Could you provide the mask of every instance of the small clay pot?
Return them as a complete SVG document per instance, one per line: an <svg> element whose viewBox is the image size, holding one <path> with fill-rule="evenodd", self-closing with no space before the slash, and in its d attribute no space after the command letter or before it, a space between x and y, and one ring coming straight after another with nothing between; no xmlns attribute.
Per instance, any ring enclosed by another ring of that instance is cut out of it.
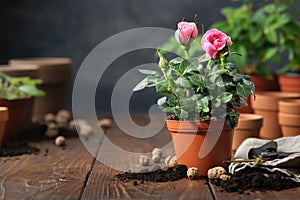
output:
<svg viewBox="0 0 300 200"><path fill-rule="evenodd" d="M9 119L7 122L3 138L2 137L3 141L13 138L20 134L24 129L26 124L26 120L28 112L27 113L30 100L30 99L7 100L1 99L0 99L0 106L4 106L8 108Z"/></svg>
<svg viewBox="0 0 300 200"><path fill-rule="evenodd" d="M198 167L200 176L207 176L207 171L211 168L217 166L222 166L226 167L226 165L223 161L231 159L231 150L232 146L233 130L228 127L227 124L221 121L186 121L166 120L166 124L168 129L171 133L174 147L177 158L179 164L184 164L188 167Z"/></svg>
<svg viewBox="0 0 300 200"><path fill-rule="evenodd" d="M255 75L250 75L251 79L255 86L255 90L256 92L263 91L279 91L280 89L278 81L278 77L274 74L271 79L268 79L261 76ZM251 95L247 98L246 99L247 104L248 102L248 106L241 105L243 106L239 109L236 110L240 113L254 113L251 103L251 98L253 98L253 96Z"/></svg>
<svg viewBox="0 0 300 200"><path fill-rule="evenodd" d="M263 117L259 115L255 114L240 114L239 119L238 117L238 122L237 126L234 130L233 142L232 149L233 155L243 141L248 138L257 138L259 137L259 133L262 126L263 121Z"/></svg>
<svg viewBox="0 0 300 200"><path fill-rule="evenodd" d="M8 120L9 114L8 116L8 111L7 107L0 107L0 144L2 143L4 136L6 124Z"/></svg>
<svg viewBox="0 0 300 200"><path fill-rule="evenodd" d="M282 135L281 128L278 122L278 104L279 100L286 99L296 98L300 98L300 94L296 93L282 92L257 92L256 95L256 100L251 99L251 103L254 110L255 114L261 115L263 118L263 125L261 129L259 137L265 139L274 139L278 138L283 136Z"/></svg>
<svg viewBox="0 0 300 200"><path fill-rule="evenodd" d="M20 59L13 59L8 62L12 66L16 66L20 65L29 64L37 65L39 68L39 78L43 80L43 84L39 88L45 91L46 95L45 97L39 97L35 98L34 103L34 109L32 121L36 122L37 121L42 121L45 114L50 113L55 113L59 110L65 108L65 101L67 94L67 89L69 80L70 82L71 76L72 60L69 58L24 58Z"/></svg>
<svg viewBox="0 0 300 200"><path fill-rule="evenodd" d="M279 101L279 112L278 116L279 120L279 123L281 126L282 133L284 137L289 136L295 136L300 135L300 99L290 99L286 100L283 100Z"/></svg>
<svg viewBox="0 0 300 200"><path fill-rule="evenodd" d="M290 73L292 74L280 75L279 78L279 82L281 90L281 91L288 92L293 92L300 93L300 74L298 73Z"/></svg>
<svg viewBox="0 0 300 200"><path fill-rule="evenodd" d="M38 79L39 77L39 67L35 65L25 64L21 65L15 66L4 65L0 65L0 72L2 72L10 76L15 77L28 77L32 79ZM29 128L32 126L32 122L31 120L33 116L34 102L34 98L31 98L29 104L26 116L25 128Z"/></svg>

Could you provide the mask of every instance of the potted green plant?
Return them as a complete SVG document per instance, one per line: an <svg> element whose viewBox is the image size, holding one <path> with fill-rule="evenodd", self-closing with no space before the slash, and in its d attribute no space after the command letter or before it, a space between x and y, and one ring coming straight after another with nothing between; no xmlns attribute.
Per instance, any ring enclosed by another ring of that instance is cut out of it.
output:
<svg viewBox="0 0 300 200"><path fill-rule="evenodd" d="M43 96L44 92L36 87L37 85L43 82L39 79L31 79L27 77L12 77L0 72L0 106L4 106L8 108L9 112L9 119L6 126L4 135L2 140L5 140L13 137L20 133L23 130L28 111L28 107L31 97L39 96Z"/></svg>
<svg viewBox="0 0 300 200"><path fill-rule="evenodd" d="M279 63L287 53L291 46L294 46L294 42L297 37L299 40L299 14L294 14L300 11L296 5L297 1L293 0L276 0L260 2L260 6L254 6L251 1L245 0L241 6L236 8L232 7L226 7L221 10L221 13L225 16L225 20L217 22L211 26L224 30L224 31L231 34L232 40L236 41L236 45L232 45L232 50L237 51L244 55L242 58L232 57L232 61L238 64L241 73L251 74L257 91L274 90L278 90L279 88L274 75L274 63ZM290 60L296 58L296 54L289 53Z"/></svg>
<svg viewBox="0 0 300 200"><path fill-rule="evenodd" d="M231 158L231 149L233 133L233 129L236 125L239 116L235 109L243 104L247 104L244 99L250 95L255 93L254 89L254 85L248 75L239 74L235 64L226 61L234 53L228 50L233 43L228 35L216 29L208 30L201 39L202 47L206 53L199 57L190 58L189 48L199 33L195 22L183 22L178 23L178 28L175 33L175 37L185 53L185 57L181 56L175 58L169 61L165 58L160 49L156 50L159 57L158 68L161 72L145 69L139 71L147 76L133 90L138 91L148 87L155 87L157 92L165 96L159 98L157 102L161 109L169 115L166 121L167 127L171 133L176 154L179 163L185 164L189 167L197 167L200 171L200 175L207 175L207 170L216 165L224 165L223 161Z"/></svg>

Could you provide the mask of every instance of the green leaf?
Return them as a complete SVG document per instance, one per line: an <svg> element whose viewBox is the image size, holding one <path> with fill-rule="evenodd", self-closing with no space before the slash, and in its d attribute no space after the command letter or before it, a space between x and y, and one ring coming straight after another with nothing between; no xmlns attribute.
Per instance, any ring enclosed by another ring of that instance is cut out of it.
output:
<svg viewBox="0 0 300 200"><path fill-rule="evenodd" d="M188 117L188 112L182 109L181 108L179 118L182 119L187 119Z"/></svg>
<svg viewBox="0 0 300 200"><path fill-rule="evenodd" d="M147 87L148 83L148 77L145 78L134 87L133 91L139 91Z"/></svg>
<svg viewBox="0 0 300 200"><path fill-rule="evenodd" d="M161 93L164 94L170 94L170 91L168 89L168 84L167 80L165 80L158 82L156 85L156 91Z"/></svg>
<svg viewBox="0 0 300 200"><path fill-rule="evenodd" d="M265 33L267 40L273 44L276 44L277 43L277 39L276 30L268 29L264 31L266 32Z"/></svg>
<svg viewBox="0 0 300 200"><path fill-rule="evenodd" d="M139 69L139 71L143 74L150 75L154 75L158 73L157 71L144 69Z"/></svg>
<svg viewBox="0 0 300 200"><path fill-rule="evenodd" d="M221 101L224 103L227 103L231 101L233 96L233 94L229 92L226 92L222 93L221 97Z"/></svg>
<svg viewBox="0 0 300 200"><path fill-rule="evenodd" d="M251 94L252 88L250 85L243 85L240 83L238 83L236 89L237 95L241 96L246 98L247 97Z"/></svg>
<svg viewBox="0 0 300 200"><path fill-rule="evenodd" d="M157 100L157 104L160 106L162 106L166 103L167 97L165 97L165 96Z"/></svg>
<svg viewBox="0 0 300 200"><path fill-rule="evenodd" d="M181 57L177 57L173 59L168 63L171 65L176 65L181 63L184 59Z"/></svg>

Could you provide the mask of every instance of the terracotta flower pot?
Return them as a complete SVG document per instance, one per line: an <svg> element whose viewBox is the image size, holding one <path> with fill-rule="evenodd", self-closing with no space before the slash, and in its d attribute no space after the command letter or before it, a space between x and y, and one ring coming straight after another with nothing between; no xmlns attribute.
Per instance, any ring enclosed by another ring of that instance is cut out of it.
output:
<svg viewBox="0 0 300 200"><path fill-rule="evenodd" d="M278 123L278 104L279 100L285 99L298 98L300 97L300 94L296 93L280 92L257 92L256 95L256 100L251 102L255 113L259 115L263 116L263 125L261 129L259 137L265 139L275 139L281 137L282 137L281 127Z"/></svg>
<svg viewBox="0 0 300 200"><path fill-rule="evenodd" d="M229 128L226 124L221 121L209 121L205 122L195 121L186 121L166 120L166 124L168 129L171 133L174 147L177 158L179 164L184 164L188 167L198 167L201 176L207 176L207 171L211 168L219 165L224 166L224 160L230 160L231 158L232 139L233 135L233 130Z"/></svg>
<svg viewBox="0 0 300 200"><path fill-rule="evenodd" d="M259 133L262 126L263 121L263 117L259 115L253 114L240 114L238 121L237 127L234 130L233 142L232 149L233 155L237 149L244 140L248 138L257 138L259 137Z"/></svg>
<svg viewBox="0 0 300 200"><path fill-rule="evenodd" d="M0 107L0 144L2 143L4 135L6 123L7 123L9 115L8 117L8 111L7 107Z"/></svg>
<svg viewBox="0 0 300 200"><path fill-rule="evenodd" d="M45 91L46 95L47 96L35 98L34 107L33 122L41 121L46 113L55 113L59 110L65 107L65 100L67 95L67 91L68 83L71 77L71 70L72 60L68 58L26 58L22 59L13 59L8 62L12 66L17 66L23 64L33 64L39 66L39 78L43 80L43 84L39 88Z"/></svg>
<svg viewBox="0 0 300 200"><path fill-rule="evenodd" d="M253 82L255 86L255 90L256 92L263 91L279 91L280 87L279 89L278 77L275 75L274 74L272 79L267 79L261 76L255 75L250 75L251 79ZM242 106L242 108L237 110L240 113L254 113L253 109L251 105L251 98L254 98L251 96L249 96L246 100L248 104L248 106Z"/></svg>
<svg viewBox="0 0 300 200"><path fill-rule="evenodd" d="M279 120L279 123L281 126L282 133L284 137L289 136L293 136L300 135L300 99L291 99L287 100L283 100L279 101L279 112L278 116Z"/></svg>
<svg viewBox="0 0 300 200"><path fill-rule="evenodd" d="M13 66L5 65L0 65L0 72L2 72L10 76L17 77L29 77L33 79L35 79L39 78L39 67L35 65L24 64L24 65ZM32 124L31 121L33 115L34 99L35 98L31 98L29 104L26 117L27 115L25 126L26 128L30 128Z"/></svg>
<svg viewBox="0 0 300 200"><path fill-rule="evenodd" d="M26 121L28 106L30 102L30 99L10 100L11 101L8 100L0 99L0 106L4 106L8 108L9 115L9 119L7 122L3 138L3 141L14 137L21 133L24 129Z"/></svg>
<svg viewBox="0 0 300 200"><path fill-rule="evenodd" d="M290 75L280 75L279 78L279 82L281 90L282 91L289 92L293 92L300 93L300 75L295 73L296 74Z"/></svg>

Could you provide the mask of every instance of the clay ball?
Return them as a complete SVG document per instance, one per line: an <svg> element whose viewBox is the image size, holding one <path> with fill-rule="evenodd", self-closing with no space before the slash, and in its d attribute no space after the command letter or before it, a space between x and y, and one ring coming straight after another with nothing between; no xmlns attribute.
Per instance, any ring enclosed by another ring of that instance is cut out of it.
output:
<svg viewBox="0 0 300 200"><path fill-rule="evenodd" d="M100 119L99 121L99 125L100 127L108 129L111 128L112 124L112 120L107 118L103 118L105 119Z"/></svg>
<svg viewBox="0 0 300 200"><path fill-rule="evenodd" d="M58 116L65 119L67 121L69 121L71 119L71 115L70 112L64 109L62 109L58 111L57 116Z"/></svg>
<svg viewBox="0 0 300 200"><path fill-rule="evenodd" d="M221 174L223 175L220 175L220 179L223 180L229 180L230 178L230 176L225 174Z"/></svg>
<svg viewBox="0 0 300 200"><path fill-rule="evenodd" d="M199 171L198 168L194 167L190 167L187 171L187 177L192 180L197 179L199 175Z"/></svg>
<svg viewBox="0 0 300 200"><path fill-rule="evenodd" d="M220 176L226 173L226 171L223 167L219 166L217 167L215 167L208 170L208 178L211 179L216 179L220 178Z"/></svg>
<svg viewBox="0 0 300 200"><path fill-rule="evenodd" d="M58 128L56 124L52 122L48 124L47 125L47 129L45 133L46 136L49 137L53 138L57 136L58 134Z"/></svg>
<svg viewBox="0 0 300 200"><path fill-rule="evenodd" d="M66 138L62 136L58 136L55 140L55 144L58 146L62 146L65 145L66 139Z"/></svg>
<svg viewBox="0 0 300 200"><path fill-rule="evenodd" d="M154 148L152 152L152 155L157 154L160 156L162 156L162 154L163 154L161 149L159 148Z"/></svg>
<svg viewBox="0 0 300 200"><path fill-rule="evenodd" d="M159 163L160 161L161 156L158 154L153 154L152 157L152 161L155 163Z"/></svg>
<svg viewBox="0 0 300 200"><path fill-rule="evenodd" d="M176 167L178 163L177 162L177 157L175 156L171 158L168 164L169 167L174 168Z"/></svg>
<svg viewBox="0 0 300 200"><path fill-rule="evenodd" d="M141 166L147 166L149 164L149 160L148 156L142 155L141 154L140 159L139 161Z"/></svg>
<svg viewBox="0 0 300 200"><path fill-rule="evenodd" d="M49 123L54 121L55 117L56 116L52 113L48 113L44 115L44 119L43 117L45 123Z"/></svg>

